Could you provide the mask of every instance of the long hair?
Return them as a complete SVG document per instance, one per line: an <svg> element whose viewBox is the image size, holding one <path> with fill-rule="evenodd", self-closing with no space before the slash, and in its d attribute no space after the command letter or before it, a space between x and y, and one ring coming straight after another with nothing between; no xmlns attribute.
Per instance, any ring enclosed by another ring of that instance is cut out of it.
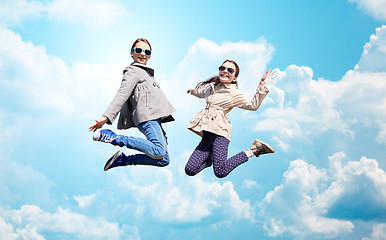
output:
<svg viewBox="0 0 386 240"><path fill-rule="evenodd" d="M199 82L195 88L195 90L196 90L202 86L206 86L204 85L214 82L215 84L216 85L220 83L221 83L218 77L219 76L213 76L207 80L200 82ZM234 64L235 68L235 74L236 80L231 83L232 84L236 84L236 87L238 87L237 76L238 78L239 72L239 67L237 63L233 60L226 60L221 64L227 63L225 62L229 62L233 64Z"/></svg>

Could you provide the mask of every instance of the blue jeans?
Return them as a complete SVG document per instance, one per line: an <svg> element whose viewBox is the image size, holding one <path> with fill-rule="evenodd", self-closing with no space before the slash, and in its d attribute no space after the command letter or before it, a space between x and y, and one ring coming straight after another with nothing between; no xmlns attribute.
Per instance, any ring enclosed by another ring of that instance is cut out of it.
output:
<svg viewBox="0 0 386 240"><path fill-rule="evenodd" d="M161 125L161 119L151 120L140 124L136 127L146 136L146 139L129 136L121 135L114 141L114 145L118 145L121 147L125 146L131 149L135 149L146 154L138 154L126 156L123 160L125 163L125 165L149 165L162 167L167 166L169 162L168 143L166 138L166 134Z"/></svg>

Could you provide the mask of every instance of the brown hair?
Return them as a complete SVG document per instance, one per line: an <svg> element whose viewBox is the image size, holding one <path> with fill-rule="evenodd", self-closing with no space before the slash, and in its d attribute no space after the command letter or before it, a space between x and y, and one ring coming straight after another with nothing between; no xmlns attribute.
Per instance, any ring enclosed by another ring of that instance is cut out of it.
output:
<svg viewBox="0 0 386 240"><path fill-rule="evenodd" d="M220 79L219 81L218 76L214 76L205 81L199 82L195 88L196 91L199 87L200 87L210 83L213 82L215 82L215 84L219 84L220 83ZM228 62L232 63L235 67L235 77L237 78L239 74L239 67L237 63L233 60L226 60L221 64ZM236 84L236 87L238 87L238 83L237 80L236 80L231 83Z"/></svg>
<svg viewBox="0 0 386 240"><path fill-rule="evenodd" d="M149 45L150 49L151 50L152 50L151 46L148 40L144 38L139 38L135 40L131 48L131 51L133 49L138 42L144 42Z"/></svg>

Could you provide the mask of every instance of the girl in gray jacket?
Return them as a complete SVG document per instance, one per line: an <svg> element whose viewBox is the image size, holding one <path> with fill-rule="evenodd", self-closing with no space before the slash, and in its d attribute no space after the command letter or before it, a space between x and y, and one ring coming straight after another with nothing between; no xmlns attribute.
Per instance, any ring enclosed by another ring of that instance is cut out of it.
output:
<svg viewBox="0 0 386 240"><path fill-rule="evenodd" d="M219 75L208 80L200 83L193 89L188 90L189 93L197 97L206 99L206 107L195 116L190 122L188 128L203 138L190 157L185 167L185 171L187 175L193 176L200 172L205 168L213 165L215 175L220 178L227 176L234 168L247 161L250 157L275 152L271 146L257 139L249 149L241 152L228 159L227 158L232 126L226 115L229 112L235 107L256 111L269 91L264 84L272 81L274 72L268 71L263 76L252 100L246 98L237 88L237 79L239 72L239 68L236 62L232 60L226 60L219 68Z"/></svg>
<svg viewBox="0 0 386 240"><path fill-rule="evenodd" d="M131 50L131 55L134 60L133 63L124 69L121 85L117 93L103 115L93 125L89 127L90 131L94 131L93 140L138 150L144 153L126 156L122 151L118 150L107 162L104 168L105 171L114 167L130 165L149 165L162 167L169 164L168 145L165 132L161 124L167 122L174 121L172 114L175 110L168 100L154 77L154 70L146 66L147 61L150 59L152 50L149 41L143 38L139 38L133 44ZM108 129L100 129L105 123L112 124L117 116L119 112L120 114L117 125L117 129L127 129L133 127L137 127L146 137L146 139L116 134L112 131Z"/></svg>

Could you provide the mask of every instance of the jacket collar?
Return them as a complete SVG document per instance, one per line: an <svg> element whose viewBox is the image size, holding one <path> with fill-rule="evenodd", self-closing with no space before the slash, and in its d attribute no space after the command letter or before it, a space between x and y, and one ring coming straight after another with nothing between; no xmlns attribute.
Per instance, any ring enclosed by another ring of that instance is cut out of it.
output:
<svg viewBox="0 0 386 240"><path fill-rule="evenodd" d="M134 66L139 67L150 73L153 77L154 75L154 69L151 68L146 66L146 65L134 62L130 64L132 65L130 66Z"/></svg>
<svg viewBox="0 0 386 240"><path fill-rule="evenodd" d="M232 83L219 83L216 87L214 82L211 83L213 90L214 88L218 88L222 86L223 86L228 89L236 89L236 84Z"/></svg>

